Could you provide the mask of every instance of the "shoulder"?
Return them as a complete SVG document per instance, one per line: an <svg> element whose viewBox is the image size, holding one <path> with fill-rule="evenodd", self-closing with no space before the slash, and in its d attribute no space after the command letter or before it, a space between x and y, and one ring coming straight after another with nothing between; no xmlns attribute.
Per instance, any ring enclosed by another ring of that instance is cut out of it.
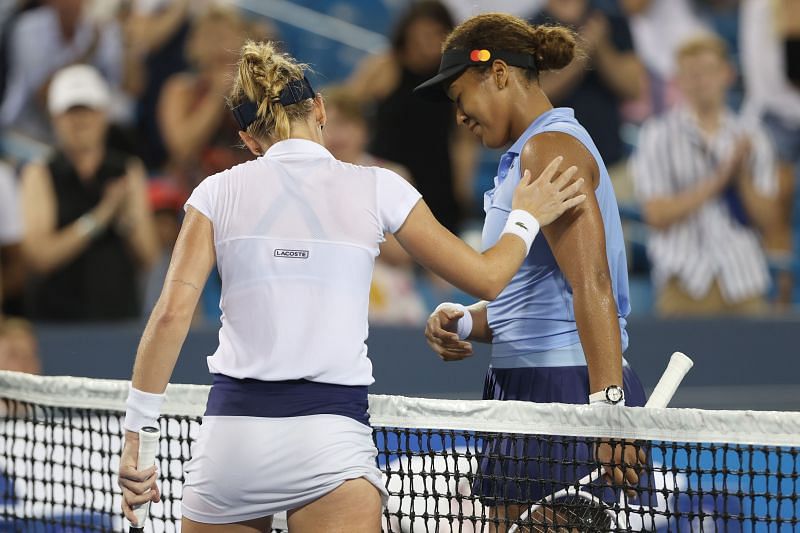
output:
<svg viewBox="0 0 800 533"><path fill-rule="evenodd" d="M340 178L342 183L346 183L354 187L374 187L388 179L393 179L391 178L397 174L384 168L370 164L366 165L350 163L334 159L331 163L334 167L334 170Z"/></svg>
<svg viewBox="0 0 800 533"><path fill-rule="evenodd" d="M369 167L374 176L376 187L379 191L384 191L389 192L394 199L399 201L404 197L409 195L414 196L420 196L420 194L411 182L403 176L397 172L388 168L378 167Z"/></svg>
<svg viewBox="0 0 800 533"><path fill-rule="evenodd" d="M527 168L534 177L539 175L553 159L560 156L564 158L560 168L560 172L572 166L578 167L578 174L597 186L599 182L601 173L599 164L588 147L576 137L568 133L556 131L550 131L535 135L527 141L520 155L521 173Z"/></svg>
<svg viewBox="0 0 800 533"><path fill-rule="evenodd" d="M19 184L22 198L33 203L37 204L46 198L50 198L55 192L55 181L50 169L48 162L44 160L36 160L25 165L20 171Z"/></svg>
<svg viewBox="0 0 800 533"><path fill-rule="evenodd" d="M528 139L523 148L520 155L523 162L531 162L535 161L545 166L554 158L558 156L564 157L566 163L573 160L573 164L583 164L594 163L594 158L588 148L576 137L566 132L554 131L549 131L537 134Z"/></svg>

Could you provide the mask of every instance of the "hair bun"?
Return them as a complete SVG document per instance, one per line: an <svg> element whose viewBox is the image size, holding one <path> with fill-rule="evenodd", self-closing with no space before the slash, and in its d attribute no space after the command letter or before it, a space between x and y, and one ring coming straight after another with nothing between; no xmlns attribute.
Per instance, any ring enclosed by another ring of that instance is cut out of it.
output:
<svg viewBox="0 0 800 533"><path fill-rule="evenodd" d="M557 70L564 68L571 62L575 55L576 41L574 33L566 28L558 26L535 26L533 33L533 37L535 41L537 67L540 71Z"/></svg>
<svg viewBox="0 0 800 533"><path fill-rule="evenodd" d="M289 55L279 51L273 42L263 42L247 41L242 48L238 67L238 71L229 100L232 108L246 99L258 104L257 119L247 131L261 131L262 135L283 139L289 137L291 121L308 113L311 109L310 105L287 106L273 105L273 101L280 96L281 92L290 81L303 78L307 65L298 63Z"/></svg>

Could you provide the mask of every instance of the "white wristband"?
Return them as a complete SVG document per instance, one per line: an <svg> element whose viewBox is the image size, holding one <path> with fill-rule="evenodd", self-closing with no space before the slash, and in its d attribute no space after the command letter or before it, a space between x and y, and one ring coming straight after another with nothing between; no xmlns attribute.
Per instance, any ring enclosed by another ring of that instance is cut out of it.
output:
<svg viewBox="0 0 800 533"><path fill-rule="evenodd" d="M101 228L96 218L90 213L86 213L77 219L77 223L81 234L90 239L94 239L99 233Z"/></svg>
<svg viewBox="0 0 800 533"><path fill-rule="evenodd" d="M461 304L455 303L445 302L436 307L434 314L445 308L463 312L463 316L458 320L456 333L461 340L467 339L471 333L473 326L473 321L471 313L466 307Z"/></svg>
<svg viewBox="0 0 800 533"><path fill-rule="evenodd" d="M161 406L165 398L165 394L157 394L141 391L130 386L129 393L126 403L126 413L123 428L129 431L138 432L142 427L149 426L158 427L157 422L160 412Z"/></svg>
<svg viewBox="0 0 800 533"><path fill-rule="evenodd" d="M535 217L525 210L517 209L513 209L510 213L502 233L507 233L515 235L521 238L524 242L526 246L527 252L530 252L531 247L541 227Z"/></svg>
<svg viewBox="0 0 800 533"><path fill-rule="evenodd" d="M589 405L594 406L605 406L612 407L625 406L625 401L624 399L617 402L619 403L613 404L608 402L604 400L590 400Z"/></svg>

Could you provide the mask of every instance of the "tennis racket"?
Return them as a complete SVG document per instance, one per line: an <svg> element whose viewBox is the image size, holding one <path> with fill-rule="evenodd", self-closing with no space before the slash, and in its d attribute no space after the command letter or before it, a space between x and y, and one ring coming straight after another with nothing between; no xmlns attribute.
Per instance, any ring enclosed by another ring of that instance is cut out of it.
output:
<svg viewBox="0 0 800 533"><path fill-rule="evenodd" d="M531 515L541 518L548 526L541 526L548 531L569 532L573 531L594 532L610 531L614 522L627 529L626 513L613 512L605 502L581 487L589 487L604 474L603 468L599 468L578 481L573 485L545 497L520 516L519 521L525 520ZM692 359L679 352L674 352L666 369L652 393L645 406L649 408L666 408L681 382L693 365ZM620 499L620 508L628 508L626 496L623 490ZM508 529L508 533L517 533L519 525L515 524ZM557 524L569 524L565 527ZM537 531L535 524L533 531Z"/></svg>
<svg viewBox="0 0 800 533"><path fill-rule="evenodd" d="M140 429L139 434L139 446L137 466L137 470L142 470L154 465L160 437L160 430L155 427L147 426ZM137 519L138 526L130 525L129 533L143 533L145 521L148 517L150 502L134 507L134 513Z"/></svg>

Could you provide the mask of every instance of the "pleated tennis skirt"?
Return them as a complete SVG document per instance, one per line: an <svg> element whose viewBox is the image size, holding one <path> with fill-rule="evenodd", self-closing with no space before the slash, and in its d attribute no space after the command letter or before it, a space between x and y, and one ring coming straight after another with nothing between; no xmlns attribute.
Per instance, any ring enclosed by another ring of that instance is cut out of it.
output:
<svg viewBox="0 0 800 533"><path fill-rule="evenodd" d="M549 435L532 435L523 437L501 437L487 439L484 443L480 469L473 485L473 492L478 495L483 504L489 506L535 502L563 488L599 467L594 457L593 444L589 439ZM483 399L512 400L551 403L587 404L589 391L588 369L585 365L556 367L489 368L485 381ZM627 364L623 369L623 384L627 406L643 406L645 402L644 388L635 373ZM596 496L608 502L618 501L619 491L609 488L602 479L591 491ZM650 486L646 476L642 476L640 487Z"/></svg>
<svg viewBox="0 0 800 533"><path fill-rule="evenodd" d="M185 479L182 502L182 514L193 521L212 524L224 524L259 518L298 508L324 496L349 479L365 478L379 490L385 506L388 495L376 464L377 450L373 442L371 428L349 417L331 414L318 414L305 416L273 418L238 416L204 416L197 441L191 447L191 458L184 468Z"/></svg>

